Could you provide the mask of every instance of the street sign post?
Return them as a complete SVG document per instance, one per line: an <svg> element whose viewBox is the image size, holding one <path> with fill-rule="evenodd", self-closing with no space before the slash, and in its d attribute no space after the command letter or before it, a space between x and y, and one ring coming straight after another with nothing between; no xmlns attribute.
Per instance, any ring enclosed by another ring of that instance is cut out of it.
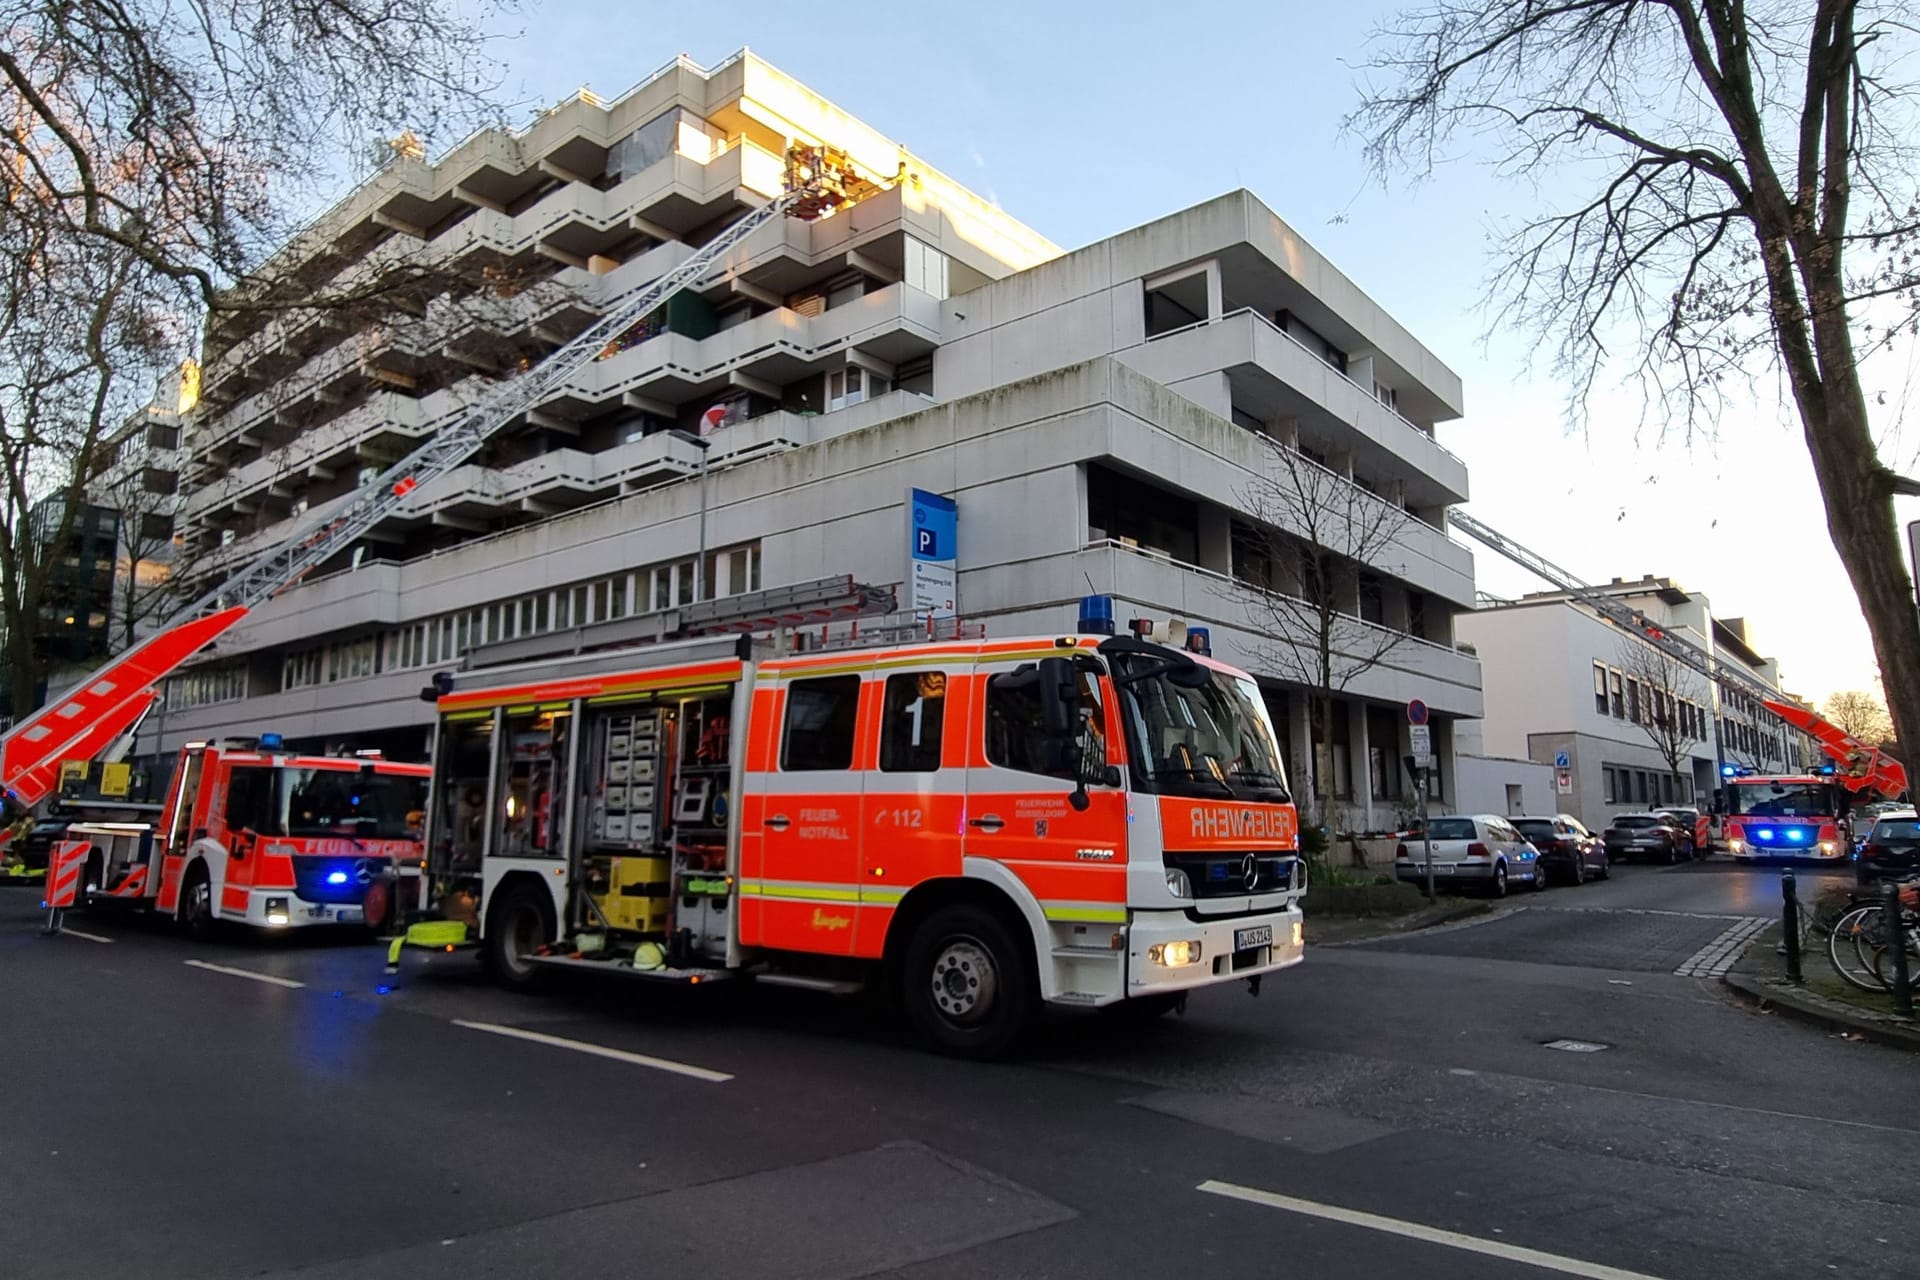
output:
<svg viewBox="0 0 1920 1280"><path fill-rule="evenodd" d="M1432 859L1432 842L1429 829L1427 772L1430 765L1417 755L1411 753L1403 758L1403 762L1415 785L1418 803L1417 813L1423 845L1426 897L1432 902L1435 898L1435 892ZM1425 733L1425 726L1416 726L1415 733Z"/></svg>
<svg viewBox="0 0 1920 1280"><path fill-rule="evenodd" d="M1429 710L1426 703L1419 699L1412 699L1407 704L1407 715L1409 724L1413 726L1426 726L1429 722Z"/></svg>
<svg viewBox="0 0 1920 1280"><path fill-rule="evenodd" d="M1432 760L1431 726L1421 723L1410 724L1409 732L1411 752L1423 769L1431 768Z"/></svg>
<svg viewBox="0 0 1920 1280"><path fill-rule="evenodd" d="M1570 768L1570 754L1565 751L1556 751L1554 758L1554 768L1562 770L1566 770Z"/></svg>

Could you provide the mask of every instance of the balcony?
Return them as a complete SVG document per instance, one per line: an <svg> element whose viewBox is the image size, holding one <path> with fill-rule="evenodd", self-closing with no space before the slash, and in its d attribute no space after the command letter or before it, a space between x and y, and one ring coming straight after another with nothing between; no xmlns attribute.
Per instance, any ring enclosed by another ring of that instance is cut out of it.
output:
<svg viewBox="0 0 1920 1280"><path fill-rule="evenodd" d="M1084 597L1089 580L1163 625L1170 617L1213 627L1214 650L1223 660L1268 677L1299 683L1298 674L1271 660L1272 651L1288 643L1264 632L1273 622L1249 602L1248 589L1227 575L1119 543L1096 542L1070 552L962 571L960 590L968 615L979 616L1012 611L1060 610ZM1384 641L1392 645L1374 668L1352 679L1347 693L1391 702L1418 696L1446 714L1480 715L1480 663L1453 648L1345 616L1336 630L1335 653L1361 656L1378 652ZM1296 637L1293 643L1312 646L1310 638Z"/></svg>
<svg viewBox="0 0 1920 1280"><path fill-rule="evenodd" d="M1302 438L1320 447L1353 453L1356 470L1405 481L1409 506L1436 507L1466 501L1466 465L1421 427L1409 422L1257 312L1245 309L1149 338L1143 345L1119 353L1118 359L1166 385L1211 372L1228 372L1235 406L1264 419L1297 418Z"/></svg>
<svg viewBox="0 0 1920 1280"><path fill-rule="evenodd" d="M898 363L931 350L938 344L939 300L902 284L895 284L810 318L783 307L702 339L666 332L580 370L560 396L585 409L629 392L675 403L709 391L734 373L779 386L819 373L821 362L853 348L888 363Z"/></svg>

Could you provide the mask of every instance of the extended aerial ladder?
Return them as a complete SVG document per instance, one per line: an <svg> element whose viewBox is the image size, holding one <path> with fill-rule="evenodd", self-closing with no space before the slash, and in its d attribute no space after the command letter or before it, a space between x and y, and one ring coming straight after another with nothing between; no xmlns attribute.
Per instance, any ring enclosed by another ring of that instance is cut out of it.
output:
<svg viewBox="0 0 1920 1280"><path fill-rule="evenodd" d="M1456 508L1448 513L1449 525L1531 572L1613 624L1630 633L1668 657L1722 687L1742 693L1790 728L1811 733L1825 754L1850 767L1863 784L1896 794L1907 785L1903 768L1874 749L1852 739L1811 713L1783 702L1780 693L1735 670L1704 649L1667 631L1630 607L1594 588L1564 569Z"/></svg>
<svg viewBox="0 0 1920 1280"><path fill-rule="evenodd" d="M861 174L843 153L801 145L788 151L784 193L729 225L694 254L523 373L491 386L467 412L359 488L339 505L323 509L219 585L175 613L161 631L122 654L0 737L0 777L8 807L30 811L55 790L61 761L90 758L130 730L155 700L154 685L257 607L347 550L377 525L401 510L419 490L468 462L496 435L556 392L572 376L684 289L696 285L761 227L784 215L815 221L880 190L881 184Z"/></svg>

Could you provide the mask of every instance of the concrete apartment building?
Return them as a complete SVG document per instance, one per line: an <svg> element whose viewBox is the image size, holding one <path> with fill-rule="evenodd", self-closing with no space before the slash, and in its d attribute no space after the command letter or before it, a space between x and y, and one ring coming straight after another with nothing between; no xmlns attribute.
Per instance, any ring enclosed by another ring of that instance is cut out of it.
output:
<svg viewBox="0 0 1920 1280"><path fill-rule="evenodd" d="M1723 763L1776 772L1802 767L1815 758L1809 744L1746 696L1725 689L1682 667L1664 682L1639 655L1658 651L1560 592L1543 592L1512 601L1490 601L1455 620L1460 639L1471 644L1489 675L1484 688L1485 718L1477 728L1486 753L1552 764L1564 753L1572 791L1556 794L1558 808L1597 828L1617 813L1710 800ZM1652 624L1713 654L1718 661L1774 691L1782 688L1778 662L1759 653L1743 619L1716 618L1706 595L1684 590L1669 579L1648 577L1593 588L1638 612ZM1650 726L1657 702L1673 697L1682 739L1681 777L1673 779Z"/></svg>
<svg viewBox="0 0 1920 1280"><path fill-rule="evenodd" d="M781 189L783 152L795 140L839 146L889 189L827 220L766 225L705 282L676 298L621 350L590 365L475 463L429 486L337 570L317 575L263 607L208 659L169 682L166 738L274 729L293 741L346 739L418 756L432 715L417 691L473 647L572 631L692 603L697 576L712 597L848 574L878 584L906 579L908 490L947 494L958 504L958 613L998 634L1071 629L1090 584L1127 615L1212 625L1216 653L1263 675L1302 790L1310 759L1305 701L1273 676L1271 646L1245 596L1249 485L1280 442L1399 532L1345 583L1351 635L1397 639L1384 661L1350 681L1322 757L1356 826L1404 807L1405 700L1418 696L1434 708L1442 806L1451 795L1453 721L1481 714L1479 662L1454 646L1453 617L1474 602L1471 555L1445 535L1445 510L1468 496L1465 466L1434 440L1434 424L1463 412L1460 380L1257 199L1238 191L1067 253L745 52L708 71L681 59L610 104L579 95L520 131L477 134L433 164L403 154L328 212L296 247L320 273L349 272L367 255L466 255L546 278L485 306L438 302L415 321L344 333L313 319L274 325L238 320L211 334L182 521L193 578L208 583L315 514L444 421L515 353L534 360ZM709 456L706 572L695 575L701 503L697 451L674 434L724 404ZM1261 579L1284 586L1298 569L1262 562Z"/></svg>

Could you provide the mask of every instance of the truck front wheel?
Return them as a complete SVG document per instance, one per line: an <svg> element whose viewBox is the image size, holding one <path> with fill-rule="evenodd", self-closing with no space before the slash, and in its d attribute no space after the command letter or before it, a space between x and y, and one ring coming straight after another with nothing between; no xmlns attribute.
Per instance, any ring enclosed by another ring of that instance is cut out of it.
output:
<svg viewBox="0 0 1920 1280"><path fill-rule="evenodd" d="M1016 944L1008 930L993 913L971 904L958 904L937 910L918 927L907 949L900 978L908 1014L920 1034L942 1053L981 1060L1002 1056L1015 1045L1033 1017L1035 1006L1034 984L1026 949Z"/></svg>

